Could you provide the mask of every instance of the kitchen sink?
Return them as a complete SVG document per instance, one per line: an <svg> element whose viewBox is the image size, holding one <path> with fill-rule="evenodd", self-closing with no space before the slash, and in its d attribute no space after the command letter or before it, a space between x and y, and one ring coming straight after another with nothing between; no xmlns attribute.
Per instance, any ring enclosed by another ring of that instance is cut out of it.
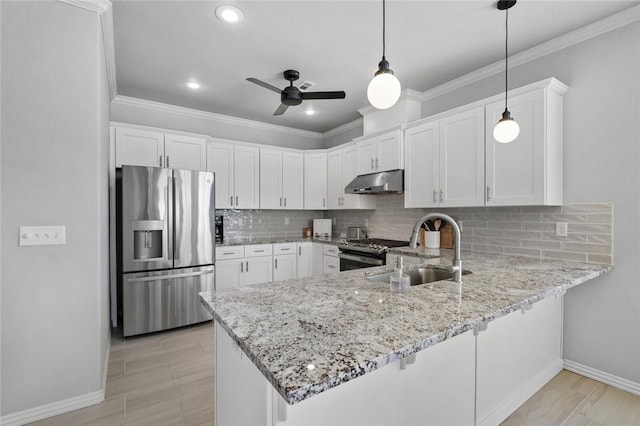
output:
<svg viewBox="0 0 640 426"><path fill-rule="evenodd" d="M452 279L453 275L452 271L448 269L432 267L419 267L421 268L406 270L402 272L410 277L410 284L411 286L424 284L439 281ZM390 277L397 272L389 272L389 273L367 276L366 278L370 280L386 283L390 283ZM464 276L472 272L464 269L462 273Z"/></svg>

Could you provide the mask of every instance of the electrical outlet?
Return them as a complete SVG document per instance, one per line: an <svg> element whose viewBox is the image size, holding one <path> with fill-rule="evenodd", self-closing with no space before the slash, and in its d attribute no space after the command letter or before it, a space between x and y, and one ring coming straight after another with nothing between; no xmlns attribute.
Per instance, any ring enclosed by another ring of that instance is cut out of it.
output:
<svg viewBox="0 0 640 426"><path fill-rule="evenodd" d="M289 225L290 221L289 223L289 218L287 217L284 218L284 223L285 225Z"/></svg>
<svg viewBox="0 0 640 426"><path fill-rule="evenodd" d="M19 226L19 245L22 246L49 245L64 245L66 242L66 226Z"/></svg>
<svg viewBox="0 0 640 426"><path fill-rule="evenodd" d="M364 220L364 226L367 227L369 226L369 220L370 219L366 218Z"/></svg>
<svg viewBox="0 0 640 426"><path fill-rule="evenodd" d="M556 222L556 236L559 237L567 237L568 231L568 223L566 222Z"/></svg>

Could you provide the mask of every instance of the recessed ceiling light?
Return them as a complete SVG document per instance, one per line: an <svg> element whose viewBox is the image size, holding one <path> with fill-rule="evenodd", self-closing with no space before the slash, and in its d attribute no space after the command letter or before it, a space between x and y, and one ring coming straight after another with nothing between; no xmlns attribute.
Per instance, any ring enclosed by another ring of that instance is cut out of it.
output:
<svg viewBox="0 0 640 426"><path fill-rule="evenodd" d="M310 116L315 114L315 111L311 109L307 109L306 111L305 109L305 114Z"/></svg>
<svg viewBox="0 0 640 426"><path fill-rule="evenodd" d="M189 80L184 82L184 85L191 89L198 89L202 86L197 81L191 80Z"/></svg>
<svg viewBox="0 0 640 426"><path fill-rule="evenodd" d="M242 11L238 7L231 5L222 5L216 8L216 14L217 18L223 22L228 23L241 23L244 19L244 15Z"/></svg>

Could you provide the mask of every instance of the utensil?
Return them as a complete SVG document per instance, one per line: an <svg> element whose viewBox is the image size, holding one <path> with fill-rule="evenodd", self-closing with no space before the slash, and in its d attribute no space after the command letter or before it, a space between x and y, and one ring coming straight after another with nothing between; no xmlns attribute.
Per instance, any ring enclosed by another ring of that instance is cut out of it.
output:
<svg viewBox="0 0 640 426"><path fill-rule="evenodd" d="M436 219L434 223L434 230L437 231L438 231L441 225L442 221L440 219Z"/></svg>
<svg viewBox="0 0 640 426"><path fill-rule="evenodd" d="M427 220L426 223L428 232L429 231L434 231L434 225L432 221L431 220Z"/></svg>

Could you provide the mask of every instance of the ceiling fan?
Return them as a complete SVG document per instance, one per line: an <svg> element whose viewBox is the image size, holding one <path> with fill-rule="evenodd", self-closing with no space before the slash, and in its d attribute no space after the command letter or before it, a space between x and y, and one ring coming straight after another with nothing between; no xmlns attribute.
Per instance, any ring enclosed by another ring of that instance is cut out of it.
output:
<svg viewBox="0 0 640 426"><path fill-rule="evenodd" d="M318 99L344 99L346 95L344 91L307 92L301 92L298 87L293 86L293 82L299 79L299 72L295 70L286 70L283 74L285 80L289 81L290 85L282 90L270 84L264 82L255 78L247 78L246 80L278 93L281 95L281 104L276 110L273 115L281 115L286 111L289 106L295 106L300 104L303 100Z"/></svg>

